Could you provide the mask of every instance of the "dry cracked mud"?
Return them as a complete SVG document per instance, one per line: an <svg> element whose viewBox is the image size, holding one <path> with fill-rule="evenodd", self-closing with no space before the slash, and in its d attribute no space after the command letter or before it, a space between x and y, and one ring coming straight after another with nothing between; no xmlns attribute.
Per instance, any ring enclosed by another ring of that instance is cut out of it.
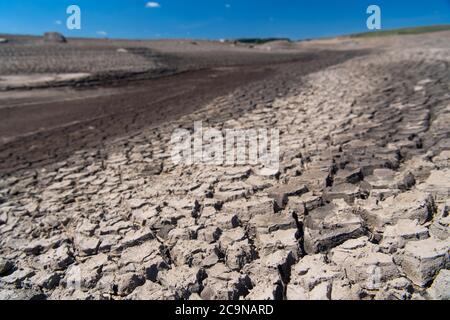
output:
<svg viewBox="0 0 450 320"><path fill-rule="evenodd" d="M373 40L363 54L353 54L305 72L304 62L291 62L280 65L277 72L227 89L228 93L200 101L195 108L170 119L124 131L93 147L80 145L52 163L42 163L36 158L20 158L11 166L15 154L4 145L0 198L0 298L5 299L386 299L450 299L449 275L450 107L450 34L445 32L428 35L399 37L382 44ZM234 129L275 128L280 129L280 169L271 176L258 175L262 167L255 165L231 166L176 165L171 161L169 145L172 132L179 127L191 129L196 119L219 130ZM39 140L25 146L39 149Z"/></svg>

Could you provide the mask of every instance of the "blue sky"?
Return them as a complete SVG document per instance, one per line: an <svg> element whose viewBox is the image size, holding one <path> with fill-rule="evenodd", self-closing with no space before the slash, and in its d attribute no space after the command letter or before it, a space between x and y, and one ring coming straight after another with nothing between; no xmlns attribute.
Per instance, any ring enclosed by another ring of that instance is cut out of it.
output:
<svg viewBox="0 0 450 320"><path fill-rule="evenodd" d="M46 31L58 31L68 36L126 38L189 38L210 39L252 37L288 37L294 39L312 38L366 31L367 7L371 4L378 4L382 10L382 29L412 26L450 23L450 0L294 0L154 0L157 4L145 6L149 1L140 0L0 0L0 33L31 34L41 34ZM81 7L82 14L82 30L68 30L65 26L67 17L66 8L73 3Z"/></svg>

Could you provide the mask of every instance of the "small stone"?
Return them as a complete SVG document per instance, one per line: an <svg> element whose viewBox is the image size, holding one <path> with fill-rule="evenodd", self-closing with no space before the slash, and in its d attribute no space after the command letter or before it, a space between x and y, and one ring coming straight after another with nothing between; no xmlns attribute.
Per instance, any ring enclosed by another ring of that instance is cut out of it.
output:
<svg viewBox="0 0 450 320"><path fill-rule="evenodd" d="M439 300L450 300L450 270L442 269L434 280L433 283L427 292L432 299Z"/></svg>
<svg viewBox="0 0 450 320"><path fill-rule="evenodd" d="M143 227L139 230L135 231L131 231L127 233L122 242L120 246L122 249L138 245L146 241L154 238L153 232L148 228Z"/></svg>
<svg viewBox="0 0 450 320"><path fill-rule="evenodd" d="M171 249L170 253L173 260L175 264L179 266L184 265L203 267L211 266L218 262L219 258L218 257L219 252L217 248L214 244L209 244L203 241L199 240L183 240L177 242L175 246Z"/></svg>
<svg viewBox="0 0 450 320"><path fill-rule="evenodd" d="M335 184L346 183L350 183L354 184L362 180L363 179L363 175L360 167L356 169L352 170L345 169L341 170L340 169L337 173L333 178L334 185Z"/></svg>
<svg viewBox="0 0 450 320"><path fill-rule="evenodd" d="M296 264L292 267L290 281L288 285L288 289L291 293L291 300L297 295L302 299L308 299L308 293L321 283L331 283L343 278L344 274L341 270L340 267L326 263L325 255L321 254L314 255L310 255L303 258Z"/></svg>
<svg viewBox="0 0 450 320"><path fill-rule="evenodd" d="M287 230L279 230L272 233L264 234L258 234L256 244L259 250L263 255L269 255L279 250L286 250L292 253L296 260L299 257L300 251L299 241L297 240L298 230L296 229L289 229Z"/></svg>
<svg viewBox="0 0 450 320"><path fill-rule="evenodd" d="M197 267L190 267L183 265L184 266L175 267L167 271L162 272L160 279L160 282L162 286L175 293L178 299L188 299L191 294L200 292L202 287L202 283L206 276L205 270Z"/></svg>
<svg viewBox="0 0 450 320"><path fill-rule="evenodd" d="M29 289L23 290L24 289L18 290L11 290L7 289L3 290L3 288L0 292L0 299L1 301L8 300L15 300L19 301L28 300L44 300L48 297L47 296L41 292L37 290L27 290Z"/></svg>
<svg viewBox="0 0 450 320"><path fill-rule="evenodd" d="M410 300L412 297L412 293L414 290L411 281L404 277L400 277L389 281L383 286L379 290L376 294L375 297L376 300Z"/></svg>
<svg viewBox="0 0 450 320"><path fill-rule="evenodd" d="M228 230L227 230L222 233L220 238L218 241L220 250L225 253L227 249L231 244L244 240L246 237L246 233L244 229L240 227L232 229Z"/></svg>
<svg viewBox="0 0 450 320"><path fill-rule="evenodd" d="M283 297L283 291L284 289L282 281L273 281L267 280L267 282L263 282L256 284L245 298L247 300L252 300L250 301L258 300L262 301L263 300L281 300Z"/></svg>
<svg viewBox="0 0 450 320"><path fill-rule="evenodd" d="M308 192L308 188L304 184L292 182L290 183L273 187L267 191L270 198L274 199L276 204L279 209L284 208L288 202L288 198L292 196L299 196L303 194Z"/></svg>
<svg viewBox="0 0 450 320"><path fill-rule="evenodd" d="M226 256L225 258L227 267L228 267L232 270L238 271L241 270L244 265L252 261L255 257L255 253L253 249L249 243L247 239L243 241L237 242L227 247Z"/></svg>
<svg viewBox="0 0 450 320"><path fill-rule="evenodd" d="M120 296L124 296L128 295L133 292L136 287L142 286L145 282L145 278L141 275L136 274L132 273L128 273L121 275L116 279L117 283L117 292Z"/></svg>
<svg viewBox="0 0 450 320"><path fill-rule="evenodd" d="M324 200L330 202L336 199L343 199L348 202L352 203L356 197L357 198L361 196L362 192L359 186L354 184L346 183L343 183L335 185L331 187L326 189L323 196Z"/></svg>
<svg viewBox="0 0 450 320"><path fill-rule="evenodd" d="M392 256L377 251L377 246L369 242L367 237L362 237L358 239L349 240L337 247L332 249L329 256L332 263L338 266L345 271L346 277L351 281L359 284L364 288L370 290L379 289L384 282L400 277L400 272L393 260Z"/></svg>
<svg viewBox="0 0 450 320"><path fill-rule="evenodd" d="M166 300L176 300L176 295L159 284L150 281L146 281L143 285L138 287L129 295L125 298L132 300L143 300L147 301L160 300L168 301Z"/></svg>
<svg viewBox="0 0 450 320"><path fill-rule="evenodd" d="M219 239L222 232L222 231L220 228L216 227L208 227L204 229L200 229L198 232L198 239L204 241L208 243L212 243L218 240Z"/></svg>
<svg viewBox="0 0 450 320"><path fill-rule="evenodd" d="M331 298L331 290L332 286L331 283L327 282L323 282L316 286L309 294L309 299L317 301L318 300L330 300Z"/></svg>
<svg viewBox="0 0 450 320"><path fill-rule="evenodd" d="M12 271L14 267L14 265L11 261L0 258L0 277L6 275Z"/></svg>
<svg viewBox="0 0 450 320"><path fill-rule="evenodd" d="M287 212L281 212L283 213L272 214L258 215L254 217L249 221L250 233L255 234L260 233L258 234L270 233L279 230L284 230L296 228L297 226L296 222L292 215Z"/></svg>
<svg viewBox="0 0 450 320"><path fill-rule="evenodd" d="M445 240L449 238L450 238L450 216L446 215L442 215L440 216L435 218L435 219L430 227L430 232L432 236L441 240Z"/></svg>
<svg viewBox="0 0 450 320"><path fill-rule="evenodd" d="M356 214L355 209L349 206L342 200L336 200L330 204L312 211L306 217L304 223L304 245L305 251L309 254L313 254L325 251L339 245L349 239L361 237L365 232L365 223L361 216Z"/></svg>
<svg viewBox="0 0 450 320"><path fill-rule="evenodd" d="M65 244L55 249L51 249L46 253L40 256L39 257L39 261L41 265L45 268L49 268L52 270L63 270L67 268L71 264L74 262L73 252L71 250L70 245Z"/></svg>
<svg viewBox="0 0 450 320"><path fill-rule="evenodd" d="M395 226L386 226L380 246L385 252L390 253L394 253L398 248L403 248L405 244L409 241L415 241L425 239L429 237L429 233L427 228L418 224L418 221L415 221L407 219L400 219Z"/></svg>
<svg viewBox="0 0 450 320"><path fill-rule="evenodd" d="M82 256L87 256L96 254L100 245L100 240L92 237L90 238L83 236L77 236L74 241L75 246L77 247L80 252Z"/></svg>
<svg viewBox="0 0 450 320"><path fill-rule="evenodd" d="M283 250L279 250L271 254L265 256L261 258L261 264L265 267L273 269L279 272L281 279L285 282L289 281L291 267L296 261L296 259L291 251Z"/></svg>
<svg viewBox="0 0 450 320"><path fill-rule="evenodd" d="M365 208L364 218L372 229L381 229L388 224L396 224L401 219L417 220L422 225L431 219L435 208L435 204L431 194L422 192L417 190L413 190L402 193L397 196L390 197L383 201L379 202L375 205L371 205Z"/></svg>
<svg viewBox="0 0 450 320"><path fill-rule="evenodd" d="M35 271L29 268L21 268L6 276L0 278L0 285L8 284L13 285L17 288L23 288L25 280L27 280L34 276L36 273Z"/></svg>
<svg viewBox="0 0 450 320"><path fill-rule="evenodd" d="M399 255L398 259L402 267L402 270L406 273L407 277L417 285L423 287L427 285L435 276L440 270L449 267L450 263L449 255L450 245L448 241L443 241L432 238L419 241L408 242L405 247L404 252Z"/></svg>
<svg viewBox="0 0 450 320"><path fill-rule="evenodd" d="M52 290L59 285L60 280L61 278L59 274L55 273L52 273L40 272L32 278L32 282L39 286L40 287L48 290Z"/></svg>
<svg viewBox="0 0 450 320"><path fill-rule="evenodd" d="M160 272L168 267L167 264L161 255L161 253L165 248L156 240L150 240L139 246L131 247L126 249L122 252L121 257L119 261L119 268L128 267L143 272L149 280L153 281L157 281L159 273Z"/></svg>
<svg viewBox="0 0 450 320"><path fill-rule="evenodd" d="M93 236L95 229L99 226L96 224L94 224L86 220L82 223L82 225L76 230L79 232L88 237L89 237Z"/></svg>
<svg viewBox="0 0 450 320"><path fill-rule="evenodd" d="M204 280L204 288L201 293L201 298L207 300L237 300L247 294L251 286L250 278L246 275L242 275L238 272L232 271L223 264L219 263L207 270L208 277Z"/></svg>

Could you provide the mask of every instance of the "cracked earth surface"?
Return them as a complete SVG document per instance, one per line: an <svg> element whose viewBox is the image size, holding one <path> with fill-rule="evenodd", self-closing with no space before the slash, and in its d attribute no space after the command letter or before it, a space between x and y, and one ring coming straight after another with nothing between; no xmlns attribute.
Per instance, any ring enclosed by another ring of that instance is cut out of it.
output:
<svg viewBox="0 0 450 320"><path fill-rule="evenodd" d="M450 128L450 50L447 32L438 36L406 37L391 45L306 75L273 82L263 80L239 88L178 119L120 137L99 149L81 149L63 161L38 168L3 174L0 184L0 298L5 299L307 299L449 299L449 252ZM272 176L258 176L259 166L176 166L171 162L169 144L172 131L178 127L191 128L196 120L218 129L278 128L280 132L280 170ZM275 85L280 92L272 97L262 97L265 87Z"/></svg>

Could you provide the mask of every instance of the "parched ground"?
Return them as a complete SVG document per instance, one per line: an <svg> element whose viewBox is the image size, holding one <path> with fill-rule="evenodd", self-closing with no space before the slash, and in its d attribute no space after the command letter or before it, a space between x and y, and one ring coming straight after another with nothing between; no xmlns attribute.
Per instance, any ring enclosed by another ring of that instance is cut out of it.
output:
<svg viewBox="0 0 450 320"><path fill-rule="evenodd" d="M150 113L132 111L134 121L124 120L116 131L107 132L108 122L86 123L72 131L55 127L51 131L21 132L26 138L11 137L3 144L0 189L0 298L5 299L301 299L449 299L450 264L449 211L450 173L450 34L445 32L425 35L363 40L358 43L329 44L336 52L313 59L285 62L264 73L232 86L238 79L239 69L212 95L194 103L196 107L152 123ZM171 163L169 143L172 132L179 127L191 129L196 120L218 129L279 128L281 149L279 173L269 176L259 175L259 166L178 166ZM76 132L90 129L95 133L91 140ZM141 117L150 121L126 130ZM326 43L309 43L307 47L328 48ZM98 141L96 127L107 133ZM79 137L95 144L75 144ZM118 101L117 96L98 102ZM145 92L145 81L138 91ZM348 51L363 48L359 53Z"/></svg>

